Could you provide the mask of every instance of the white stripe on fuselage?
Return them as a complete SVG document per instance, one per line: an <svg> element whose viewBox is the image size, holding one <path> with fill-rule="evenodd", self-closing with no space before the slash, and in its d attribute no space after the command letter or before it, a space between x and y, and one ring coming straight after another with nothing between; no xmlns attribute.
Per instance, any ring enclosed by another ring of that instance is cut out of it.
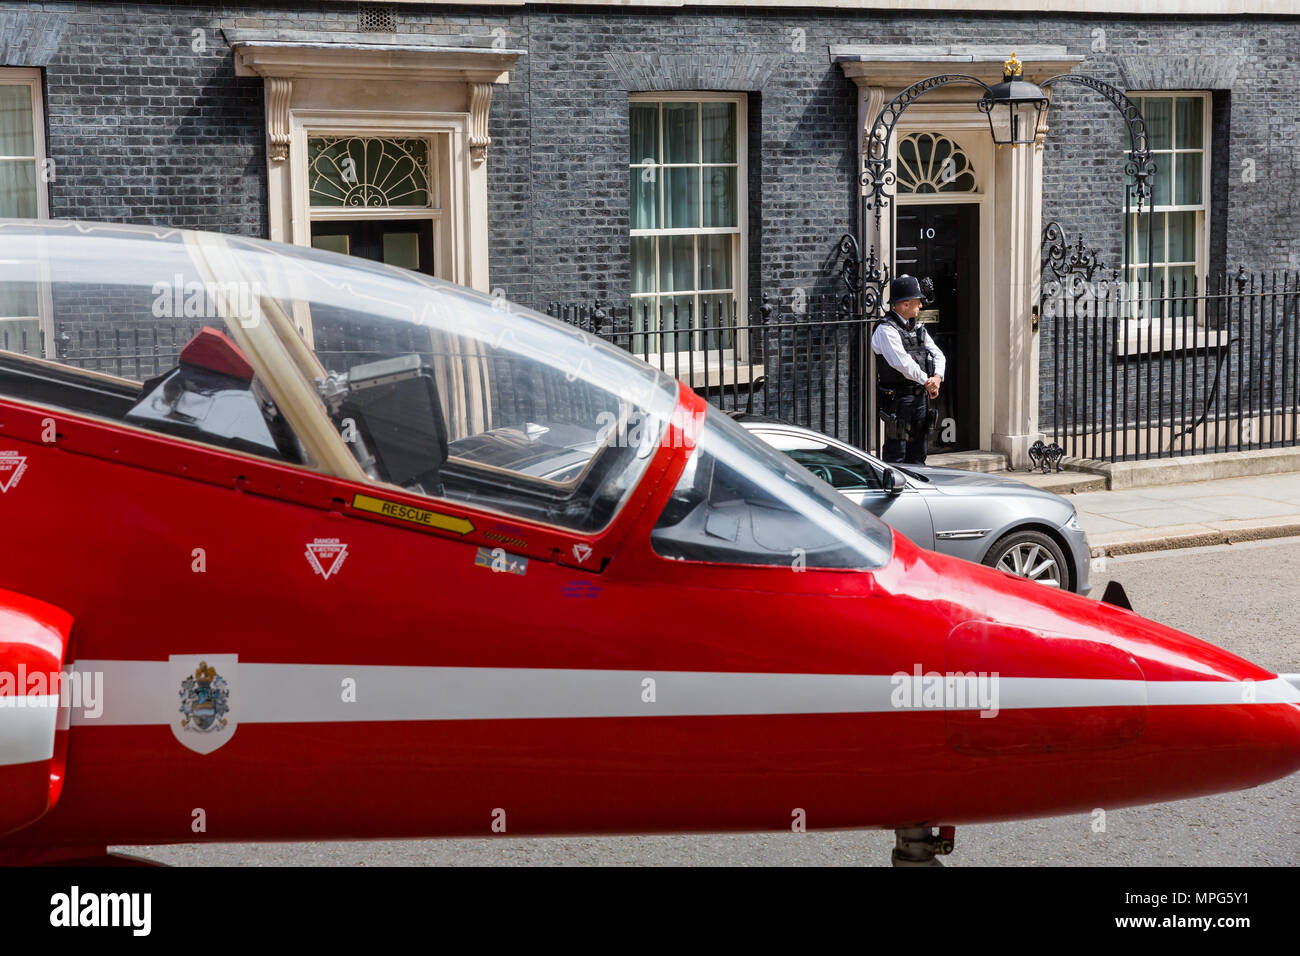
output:
<svg viewBox="0 0 1300 956"><path fill-rule="evenodd" d="M780 673L279 664L239 662L236 674L223 674L230 686L231 713L241 723L335 722L872 713L933 709L982 710L980 702L948 707L915 701L912 706L895 707L896 676ZM1300 690L1281 678L1253 682L1111 680L1003 677L997 680L997 709L1006 710L1042 708L1300 703ZM167 661L104 661L77 661L76 670L102 672L103 713L90 719L74 708L73 725L169 725L180 704L179 691ZM645 702L646 679L653 679L654 702ZM355 701L348 700L348 687L355 687Z"/></svg>

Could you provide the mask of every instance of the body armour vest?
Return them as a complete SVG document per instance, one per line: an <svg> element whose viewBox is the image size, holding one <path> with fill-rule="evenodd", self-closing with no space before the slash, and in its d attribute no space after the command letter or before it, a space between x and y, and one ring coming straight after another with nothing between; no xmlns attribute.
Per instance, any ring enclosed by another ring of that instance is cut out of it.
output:
<svg viewBox="0 0 1300 956"><path fill-rule="evenodd" d="M886 319L899 333L904 351L912 358L923 371L929 372L929 354L926 344L926 333L923 324L915 322L912 330L908 330L907 323L891 310L887 315ZM882 356L877 362L880 384L888 387L905 386L913 386L917 384L892 367Z"/></svg>

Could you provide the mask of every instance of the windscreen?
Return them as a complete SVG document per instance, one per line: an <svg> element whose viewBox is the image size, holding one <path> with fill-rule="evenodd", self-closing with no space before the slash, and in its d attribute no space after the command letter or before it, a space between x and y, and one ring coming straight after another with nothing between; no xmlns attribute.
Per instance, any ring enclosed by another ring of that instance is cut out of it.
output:
<svg viewBox="0 0 1300 956"><path fill-rule="evenodd" d="M710 407L689 462L652 533L653 550L664 557L729 564L783 566L794 568L873 569L888 563L892 548L892 533L887 526L793 461L763 443L718 410Z"/></svg>

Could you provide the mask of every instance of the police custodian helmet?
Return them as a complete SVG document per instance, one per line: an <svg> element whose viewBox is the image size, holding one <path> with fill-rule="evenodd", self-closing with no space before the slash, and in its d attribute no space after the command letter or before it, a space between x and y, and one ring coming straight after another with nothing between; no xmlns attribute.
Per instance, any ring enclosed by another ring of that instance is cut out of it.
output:
<svg viewBox="0 0 1300 956"><path fill-rule="evenodd" d="M913 299L920 299L925 300L918 279L912 275L902 274L893 279L890 284L890 304Z"/></svg>

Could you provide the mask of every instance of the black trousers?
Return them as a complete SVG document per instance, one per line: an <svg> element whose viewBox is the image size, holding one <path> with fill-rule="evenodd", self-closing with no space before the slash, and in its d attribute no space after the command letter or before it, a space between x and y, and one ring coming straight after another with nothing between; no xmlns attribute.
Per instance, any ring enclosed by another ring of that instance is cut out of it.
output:
<svg viewBox="0 0 1300 956"><path fill-rule="evenodd" d="M898 426L906 430L906 438L885 439L881 456L885 462L925 465L927 453L927 423L928 403L926 394L922 391L915 394L905 394L896 398L896 411L898 418Z"/></svg>

